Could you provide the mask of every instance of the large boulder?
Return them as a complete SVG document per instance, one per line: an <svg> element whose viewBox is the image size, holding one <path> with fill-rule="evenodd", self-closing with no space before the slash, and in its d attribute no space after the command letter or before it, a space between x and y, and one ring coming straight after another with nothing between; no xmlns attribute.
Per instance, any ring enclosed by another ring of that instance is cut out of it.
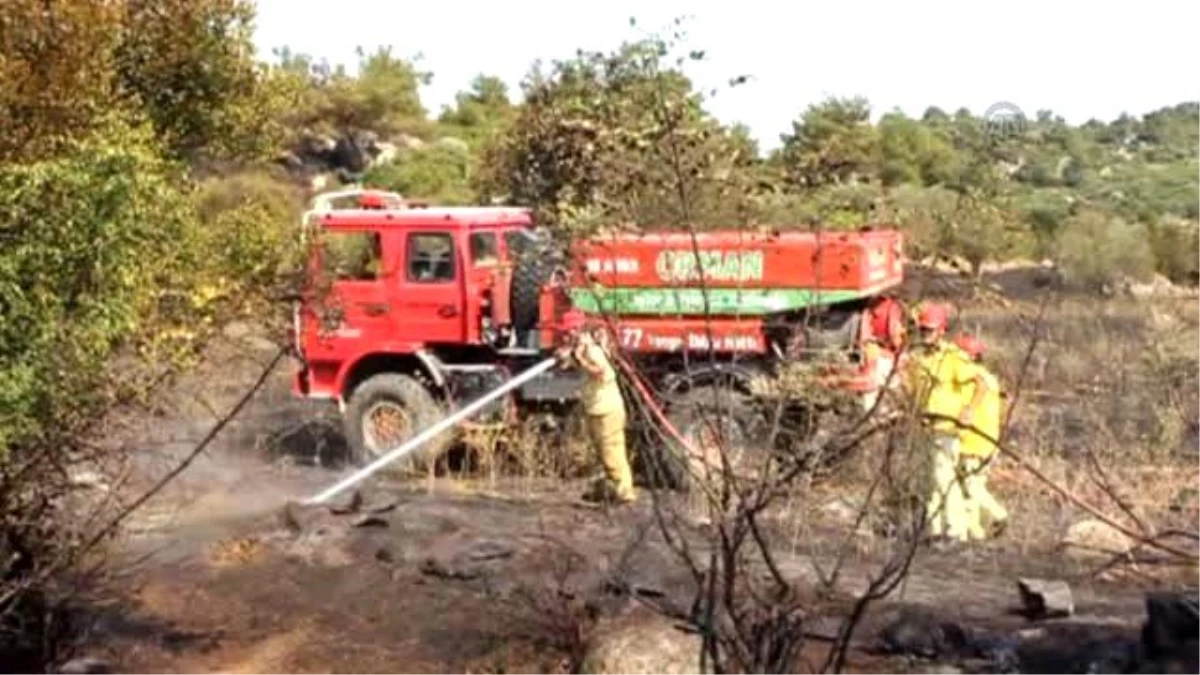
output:
<svg viewBox="0 0 1200 675"><path fill-rule="evenodd" d="M1068 529L1062 541L1063 548L1068 553L1081 556L1109 556L1121 554L1131 549L1134 544L1130 538L1115 528L1097 519L1085 519L1072 524Z"/></svg>
<svg viewBox="0 0 1200 675"><path fill-rule="evenodd" d="M1143 658L1147 661L1145 672L1200 672L1200 615L1198 611L1200 600L1195 592L1189 593L1156 592L1148 595L1146 599L1147 619L1141 632L1141 646Z"/></svg>
<svg viewBox="0 0 1200 675"><path fill-rule="evenodd" d="M361 172L369 166L372 158L370 149L377 139L374 134L367 132L359 132L352 134L344 135L337 140L332 156L333 168L338 169L343 169L356 174Z"/></svg>
<svg viewBox="0 0 1200 675"><path fill-rule="evenodd" d="M400 150L396 144L385 142L376 142L370 149L372 156L370 163L371 166L381 166L393 162L398 156Z"/></svg>
<svg viewBox="0 0 1200 675"><path fill-rule="evenodd" d="M593 674L614 673L645 673L684 674L701 673L700 664L702 645L701 637L668 618L646 609L642 608L598 626L588 644L581 666L581 672Z"/></svg>

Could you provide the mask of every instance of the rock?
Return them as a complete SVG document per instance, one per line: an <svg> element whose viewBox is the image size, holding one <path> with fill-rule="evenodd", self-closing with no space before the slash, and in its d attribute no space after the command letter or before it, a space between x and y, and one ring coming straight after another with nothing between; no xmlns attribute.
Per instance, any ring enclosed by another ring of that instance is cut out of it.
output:
<svg viewBox="0 0 1200 675"><path fill-rule="evenodd" d="M940 663L931 665L924 671L928 673L939 675L956 675L967 672L951 664Z"/></svg>
<svg viewBox="0 0 1200 675"><path fill-rule="evenodd" d="M1115 641L1096 645L1087 652L1091 655L1086 660L1086 667L1083 672L1092 673L1121 673L1130 672L1137 662L1136 649L1127 641ZM1073 672L1069 670L1065 672Z"/></svg>
<svg viewBox="0 0 1200 675"><path fill-rule="evenodd" d="M362 506L363 500L361 493L356 489L351 492L343 495L327 503L327 507L330 513L337 515L341 515L358 512Z"/></svg>
<svg viewBox="0 0 1200 675"><path fill-rule="evenodd" d="M1200 591L1178 592L1163 591L1150 593L1146 597L1146 622L1141 632L1141 642L1147 653L1153 657L1169 655L1185 649L1190 645L1200 646Z"/></svg>
<svg viewBox="0 0 1200 675"><path fill-rule="evenodd" d="M418 149L424 146L425 144L423 140L417 137L405 134L402 134L394 139L394 144L401 148L412 150Z"/></svg>
<svg viewBox="0 0 1200 675"><path fill-rule="evenodd" d="M1068 584L1060 580L1046 580L1030 578L1021 578L1017 583L1023 607L1027 616L1031 618L1058 618L1070 616L1074 613L1074 606L1072 593Z"/></svg>
<svg viewBox="0 0 1200 675"><path fill-rule="evenodd" d="M385 528L389 526L389 522L385 519L376 515L368 514L364 514L353 521L353 527L359 528L374 527Z"/></svg>
<svg viewBox="0 0 1200 675"><path fill-rule="evenodd" d="M309 135L300 140L297 150L299 155L303 157L324 157L332 153L337 146L337 141L331 137L325 136L313 136Z"/></svg>
<svg viewBox="0 0 1200 675"><path fill-rule="evenodd" d="M393 162L397 157L399 153L399 149L395 144L386 142L377 142L371 146L371 152L373 157L370 163L373 166L381 166Z"/></svg>
<svg viewBox="0 0 1200 675"><path fill-rule="evenodd" d="M984 639L978 640L975 648L977 655L986 662L986 666L980 672L1007 673L1016 673L1020 671L1020 639L1009 636L990 636Z"/></svg>
<svg viewBox="0 0 1200 675"><path fill-rule="evenodd" d="M1186 290L1178 287L1163 275L1155 274L1148 282L1139 282L1127 279L1124 284L1125 292L1134 297L1173 297L1187 294Z"/></svg>
<svg viewBox="0 0 1200 675"><path fill-rule="evenodd" d="M1126 552L1133 546L1132 541L1124 534L1107 524L1095 519L1087 519L1075 523L1070 526L1062 542L1068 553L1079 555L1097 555L1110 556Z"/></svg>
<svg viewBox="0 0 1200 675"><path fill-rule="evenodd" d="M440 137L436 142L437 146L463 153L469 153L469 146L464 140L454 137Z"/></svg>
<svg viewBox="0 0 1200 675"><path fill-rule="evenodd" d="M489 565L496 561L512 557L515 552L515 547L505 542L487 539L469 539L452 536L449 540L436 543L422 564L421 571L429 575L448 579L469 580L479 578L490 572Z"/></svg>
<svg viewBox="0 0 1200 675"><path fill-rule="evenodd" d="M368 167L371 159L368 149L372 141L363 133L339 137L332 154L332 161L335 168L348 170L353 173L359 173Z"/></svg>
<svg viewBox="0 0 1200 675"><path fill-rule="evenodd" d="M358 513L362 503L362 497L356 490L326 504L314 505L289 500L280 513L280 522L288 530L296 534L324 528L347 529L351 523L345 516Z"/></svg>
<svg viewBox="0 0 1200 675"><path fill-rule="evenodd" d="M365 540L350 537L352 530L346 527L335 527L323 526L301 533L284 548L285 553L301 560L308 564L326 567L344 567L352 565L361 560L360 542Z"/></svg>
<svg viewBox="0 0 1200 675"><path fill-rule="evenodd" d="M329 185L332 179L331 175L327 173L320 173L312 177L310 181L310 189L315 192L319 192L325 190Z"/></svg>
<svg viewBox="0 0 1200 675"><path fill-rule="evenodd" d="M373 501L361 508L364 512L372 514L379 514L389 512L395 509L400 503L400 499L395 497L391 497Z"/></svg>
<svg viewBox="0 0 1200 675"><path fill-rule="evenodd" d="M58 669L58 673L74 675L79 675L102 674L112 672L110 664L103 660L90 657L73 659L65 663Z"/></svg>
<svg viewBox="0 0 1200 675"><path fill-rule="evenodd" d="M289 151L283 151L276 157L275 162L290 173L297 173L303 170L304 166L304 162L296 153Z"/></svg>
<svg viewBox="0 0 1200 675"><path fill-rule="evenodd" d="M700 673L701 637L670 619L654 613L646 608L630 613L596 629L588 642L579 672L592 674L615 673L649 673L682 674Z"/></svg>
<svg viewBox="0 0 1200 675"><path fill-rule="evenodd" d="M241 340L252 334L254 331L253 327L248 323L243 321L233 321L226 325L222 331L223 336L232 340Z"/></svg>
<svg viewBox="0 0 1200 675"><path fill-rule="evenodd" d="M1192 488L1181 488L1172 499L1169 508L1177 513L1190 512L1200 513L1200 489Z"/></svg>
<svg viewBox="0 0 1200 675"><path fill-rule="evenodd" d="M70 479L71 485L82 488L94 489L100 491L108 491L110 486L98 472L86 470L71 474Z"/></svg>
<svg viewBox="0 0 1200 675"><path fill-rule="evenodd" d="M881 645L885 651L900 654L907 654L930 658L946 657L964 652L971 640L965 628L954 622L942 619L931 609L919 606L906 606L899 609L895 617L880 632Z"/></svg>
<svg viewBox="0 0 1200 675"><path fill-rule="evenodd" d="M853 523L858 517L860 509L852 500L846 497L839 497L821 506L821 512L827 516L840 523L847 524Z"/></svg>

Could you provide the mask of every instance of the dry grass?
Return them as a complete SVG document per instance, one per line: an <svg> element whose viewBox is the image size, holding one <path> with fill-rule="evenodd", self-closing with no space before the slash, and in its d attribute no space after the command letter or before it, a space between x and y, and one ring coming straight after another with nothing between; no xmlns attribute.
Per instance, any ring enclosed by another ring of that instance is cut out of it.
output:
<svg viewBox="0 0 1200 675"><path fill-rule="evenodd" d="M1005 440L1030 466L1076 497L1134 531L1181 531L1195 536L1200 530L1197 381L1200 357L1200 307L1195 299L1141 299L1065 296L1049 299L1041 323L1036 322L1041 298L971 297L943 285L938 296L959 307L959 329L978 332L990 346L989 364L1013 394L1027 357L1029 362ZM833 480L799 492L778 514L795 551L828 554L842 545L820 534L841 531L855 549L865 552L887 547L886 532L921 499L922 453L912 447L898 451L885 470L895 473L880 485L866 516L855 526L858 510L881 471L882 443L861 448ZM1010 459L1001 459L990 470L989 488L1009 509L1013 518L1006 537L994 545L997 551L1054 559L1063 551L1063 538L1071 525L1093 517ZM1194 538L1173 540L1184 551L1197 549ZM1083 566L1104 564L1099 558Z"/></svg>

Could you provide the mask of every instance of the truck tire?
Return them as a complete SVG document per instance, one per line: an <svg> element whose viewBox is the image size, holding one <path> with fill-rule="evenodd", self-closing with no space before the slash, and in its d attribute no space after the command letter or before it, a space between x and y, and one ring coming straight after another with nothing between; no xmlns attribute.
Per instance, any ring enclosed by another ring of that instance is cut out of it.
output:
<svg viewBox="0 0 1200 675"><path fill-rule="evenodd" d="M728 387L721 387L723 399L719 408L714 399L715 385L693 387L671 404L666 417L683 438L699 452L714 452L717 446L703 443L705 430L717 425L725 434L724 446L733 474L738 475L757 469L757 465L770 456L766 420L750 397ZM695 479L718 480L723 466L719 454L708 454L708 468L700 457L690 456L681 444L676 441L668 443L654 459L658 475L667 487L683 492L689 492Z"/></svg>
<svg viewBox="0 0 1200 675"><path fill-rule="evenodd" d="M514 329L519 332L535 329L540 321L539 310L541 292L555 270L562 262L560 257L548 251L532 250L515 261L511 284L510 301L510 310Z"/></svg>
<svg viewBox="0 0 1200 675"><path fill-rule="evenodd" d="M445 411L429 390L413 377L397 373L381 373L368 378L352 392L343 419L345 433L352 462L364 466L404 443L441 419ZM448 431L427 441L408 455L397 460L385 470L396 473L417 470L426 470L452 443L454 435Z"/></svg>

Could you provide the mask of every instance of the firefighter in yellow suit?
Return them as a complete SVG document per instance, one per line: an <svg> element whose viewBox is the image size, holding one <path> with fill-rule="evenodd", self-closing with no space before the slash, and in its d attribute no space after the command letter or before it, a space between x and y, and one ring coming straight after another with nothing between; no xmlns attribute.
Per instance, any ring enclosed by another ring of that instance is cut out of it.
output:
<svg viewBox="0 0 1200 675"><path fill-rule="evenodd" d="M589 436L598 453L605 472L605 478L585 498L604 501L633 502L636 498L626 446L625 430L627 418L625 406L617 380L616 373L603 345L591 334L585 330L585 316L577 310L569 310L562 316L561 327L571 338L569 358L584 371L586 377L581 400Z"/></svg>
<svg viewBox="0 0 1200 675"><path fill-rule="evenodd" d="M972 419L988 389L979 367L960 349L945 338L949 315L944 305L928 302L920 308L916 320L921 341L905 369L907 388L916 398L930 435L931 470L929 491L926 503L928 534L933 540L969 541L969 512L959 475L959 465L961 450L961 427Z"/></svg>
<svg viewBox="0 0 1200 675"><path fill-rule="evenodd" d="M962 430L961 441L960 471L968 510L968 533L971 539L978 540L1001 535L1007 526L1009 513L987 488L987 471L997 452L996 442L1000 440L1001 420L1003 410L1002 395L998 380L982 363L987 346L980 340L972 335L959 335L954 342L978 367L987 385L987 390L967 429ZM974 394L972 385L968 398Z"/></svg>

